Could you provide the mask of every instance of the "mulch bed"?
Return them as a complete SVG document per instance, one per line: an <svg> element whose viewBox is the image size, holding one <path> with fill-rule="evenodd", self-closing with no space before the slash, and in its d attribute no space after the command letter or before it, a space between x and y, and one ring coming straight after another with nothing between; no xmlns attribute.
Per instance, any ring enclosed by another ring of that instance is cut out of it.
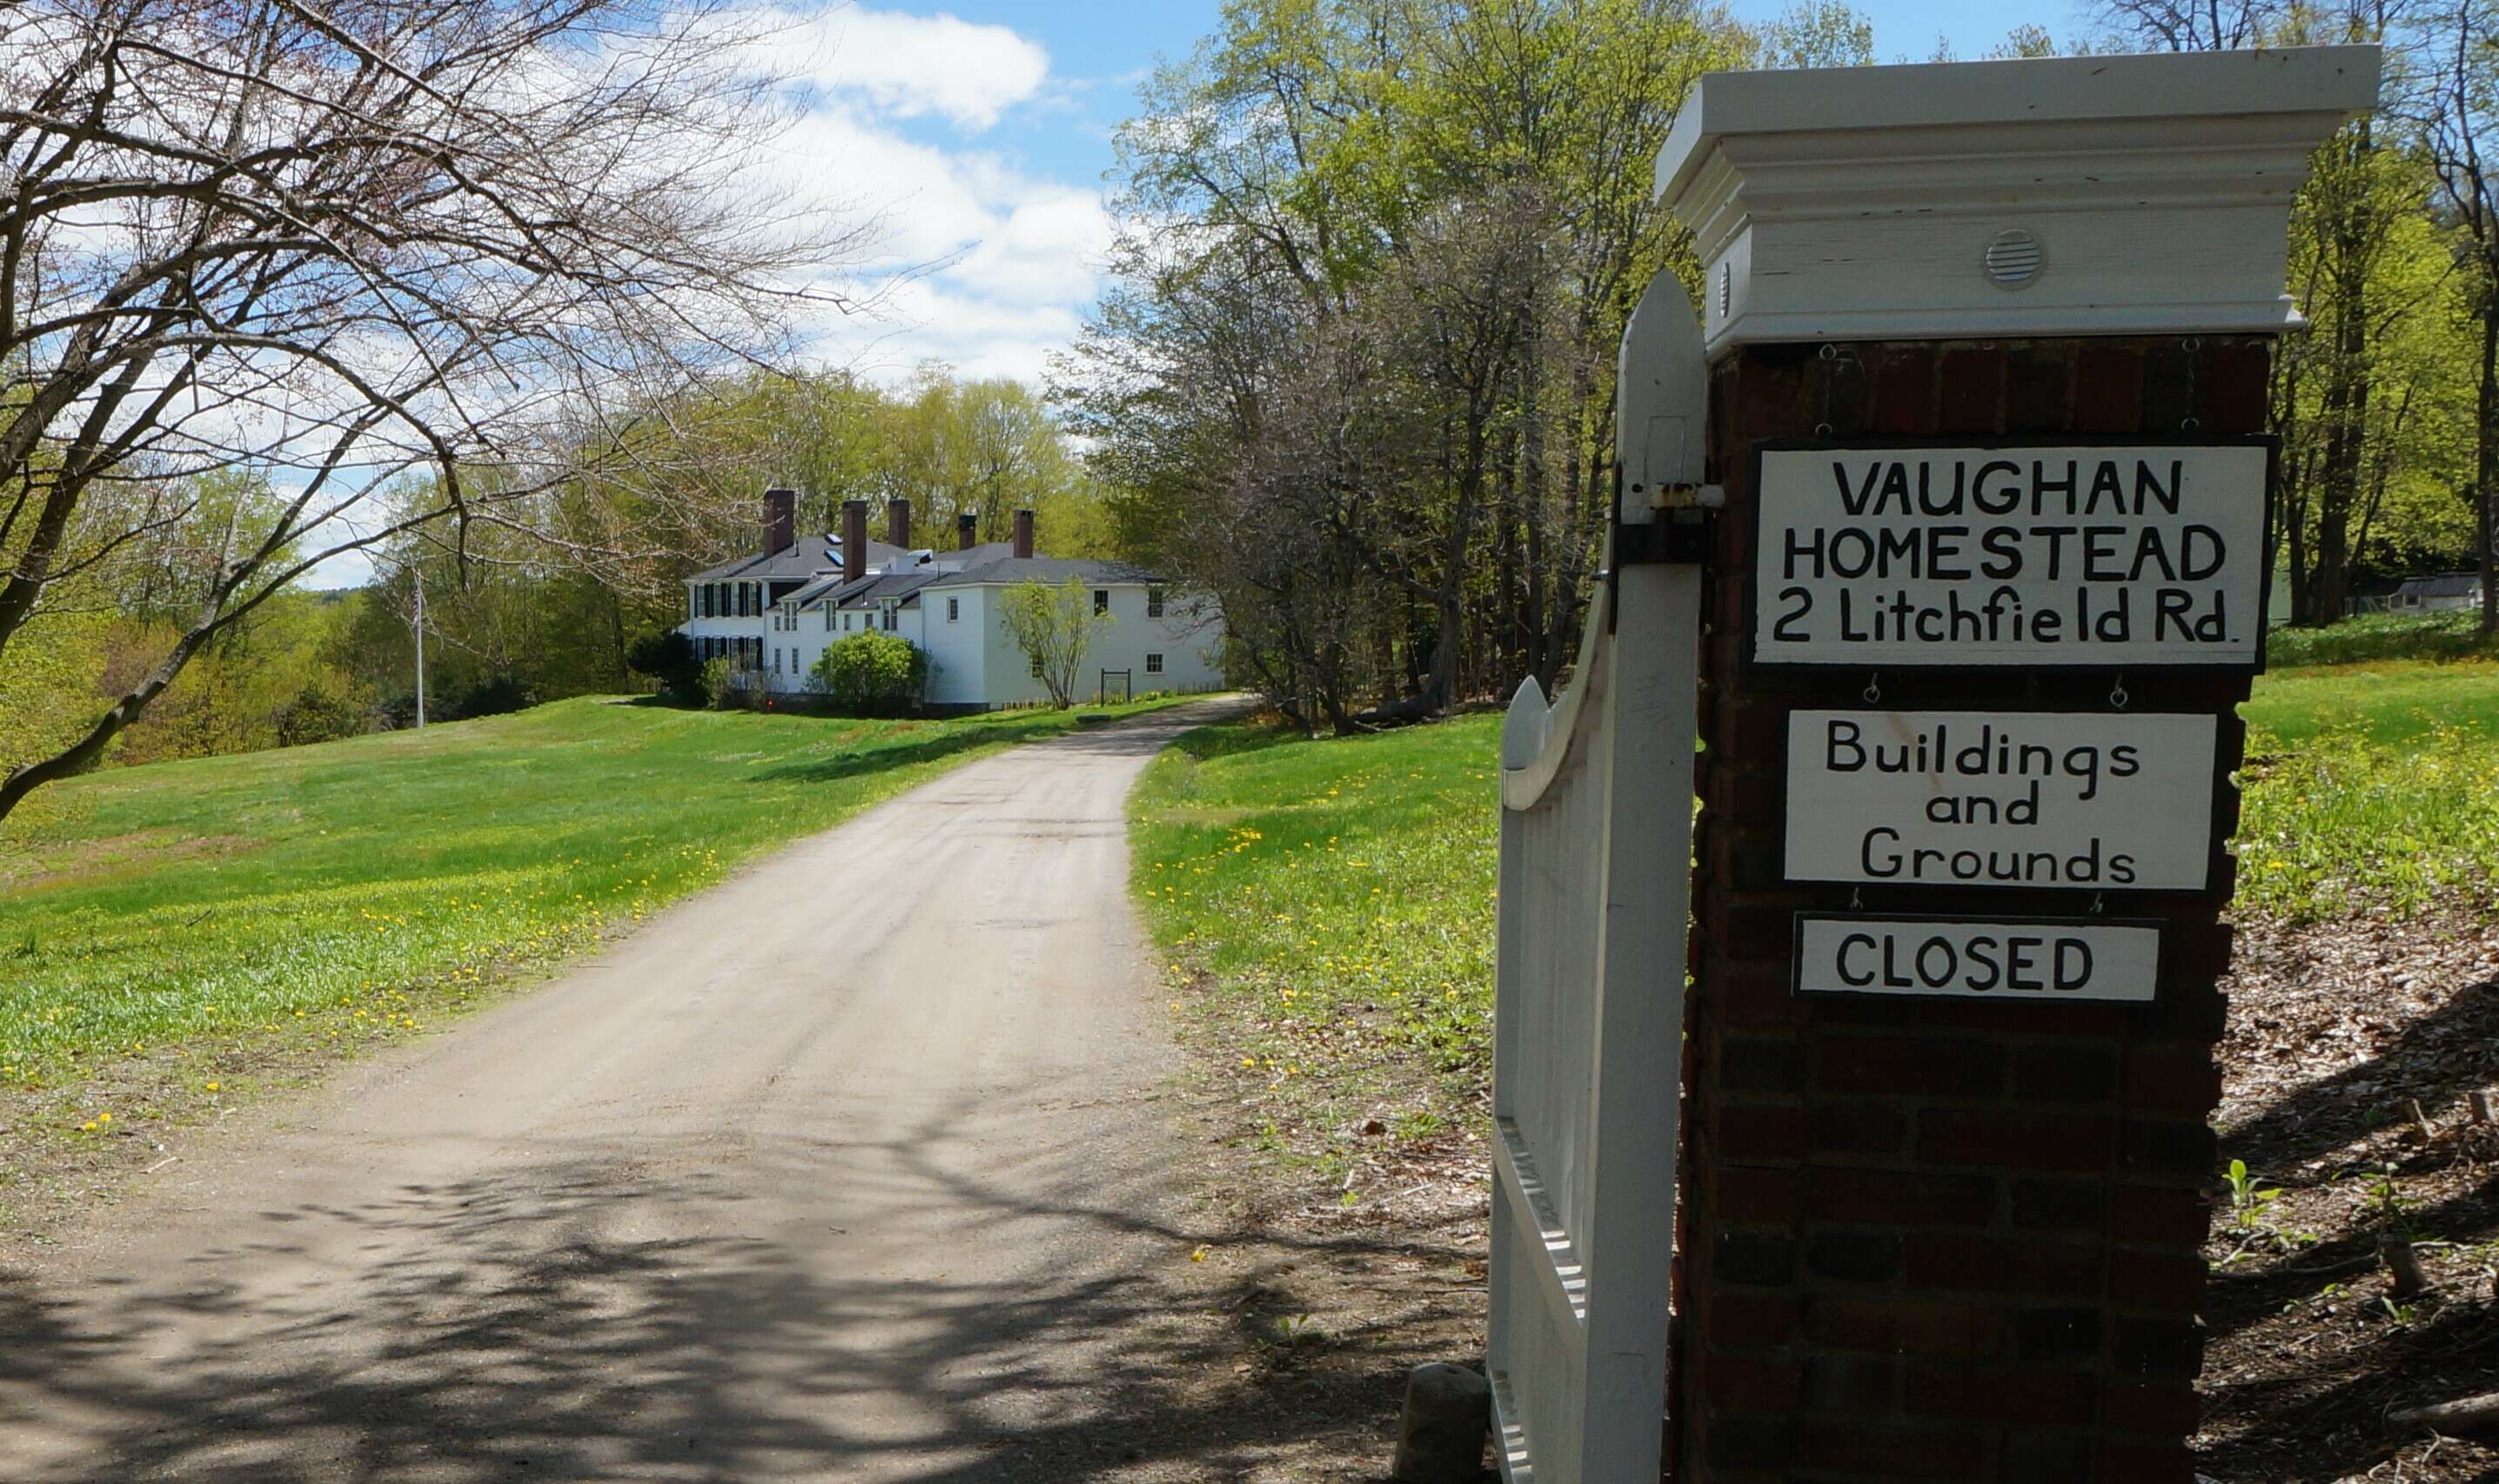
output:
<svg viewBox="0 0 2499 1484"><path fill-rule="evenodd" d="M2223 1484L2399 1480L2421 1484L2499 1478L2499 1446L2389 1426L2385 1411L2499 1390L2499 1126L2475 1121L2469 1095L2499 1086L2499 922L2470 906L2426 919L2242 925L2223 1058L2226 1088L2218 1120L2223 1161L2243 1160L2258 1193L2237 1205L2220 1180L2210 1258L2201 1470ZM2394 1298L2377 1247L2386 1235L2411 1241L2431 1286L2410 1302Z"/></svg>

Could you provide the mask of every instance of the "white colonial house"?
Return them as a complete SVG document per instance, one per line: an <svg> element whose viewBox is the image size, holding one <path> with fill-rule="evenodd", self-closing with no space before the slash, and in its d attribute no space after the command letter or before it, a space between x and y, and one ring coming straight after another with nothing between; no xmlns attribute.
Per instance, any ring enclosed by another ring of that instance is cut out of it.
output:
<svg viewBox="0 0 2499 1484"><path fill-rule="evenodd" d="M911 545L909 501L890 500L886 541L866 537L866 500L845 502L842 532L804 538L795 535L795 491L765 491L765 552L687 578L688 620L681 628L702 659L727 658L775 694L803 695L814 664L832 642L871 629L898 634L925 654L930 667L924 701L932 711L973 711L1044 700L1048 693L1003 622L1002 597L1022 582L1081 583L1112 623L1096 628L1076 687L1081 696L1214 689L1220 685L1220 615L1211 597L1181 592L1153 573L1120 563L1045 558L1035 551L1033 512L1016 511L1012 541L980 543L971 516L963 517L953 551Z"/></svg>

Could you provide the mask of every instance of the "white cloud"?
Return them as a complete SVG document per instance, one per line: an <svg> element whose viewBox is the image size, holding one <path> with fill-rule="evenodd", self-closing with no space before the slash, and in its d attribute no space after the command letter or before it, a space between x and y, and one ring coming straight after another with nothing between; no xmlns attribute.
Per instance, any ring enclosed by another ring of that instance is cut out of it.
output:
<svg viewBox="0 0 2499 1484"><path fill-rule="evenodd" d="M903 136L872 110L823 100L775 142L764 174L795 205L824 202L827 210L877 213L881 219L876 261L860 277L884 288L873 313L825 317L814 326L818 355L878 378L900 378L923 359L942 359L965 375L1040 379L1050 352L1071 341L1100 286L1100 267L1114 229L1099 189L1038 177L992 152L946 148Z"/></svg>
<svg viewBox="0 0 2499 1484"><path fill-rule="evenodd" d="M939 116L974 133L994 127L1005 109L1036 97L1049 74L1049 54L1038 43L1002 25L968 22L949 14L921 16L846 6L809 14L759 12L763 34L754 47L760 66L799 85L833 94L848 94L895 118Z"/></svg>

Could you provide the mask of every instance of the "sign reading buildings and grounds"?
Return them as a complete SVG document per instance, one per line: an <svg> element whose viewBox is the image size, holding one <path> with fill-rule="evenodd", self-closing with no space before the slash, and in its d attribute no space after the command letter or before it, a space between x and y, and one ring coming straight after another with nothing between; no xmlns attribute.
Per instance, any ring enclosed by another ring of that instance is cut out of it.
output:
<svg viewBox="0 0 2499 1484"><path fill-rule="evenodd" d="M2209 883L2216 851L2216 720L2203 714L1953 712L1800 709L1789 717L1784 875L1789 881L2085 889L2201 889Z"/></svg>
<svg viewBox="0 0 2499 1484"><path fill-rule="evenodd" d="M2002 920L1803 913L1796 919L1796 984L1799 992L2147 1003L2154 999L2158 977L2159 932L2156 923L2098 919Z"/></svg>
<svg viewBox="0 0 2499 1484"><path fill-rule="evenodd" d="M1757 663L1881 668L2096 667L2117 675L2133 666L2253 670L2260 665L2271 446L2264 438L2146 440L1975 446L1768 444L1758 453L1751 657ZM2106 712L1796 710L1789 717L1783 878L1790 882L1939 888L2056 889L2093 893L2094 917L2075 920L1806 913L1797 918L1796 988L1805 993L2150 1001L2158 982L2159 927L2096 917L2099 892L2205 889L2220 853L2218 722L2212 715Z"/></svg>
<svg viewBox="0 0 2499 1484"><path fill-rule="evenodd" d="M1752 658L1758 663L1868 666L1998 665L2256 667L2259 660L2266 564L2264 546L2270 442L2259 439L2026 446L1766 446L1759 455Z"/></svg>

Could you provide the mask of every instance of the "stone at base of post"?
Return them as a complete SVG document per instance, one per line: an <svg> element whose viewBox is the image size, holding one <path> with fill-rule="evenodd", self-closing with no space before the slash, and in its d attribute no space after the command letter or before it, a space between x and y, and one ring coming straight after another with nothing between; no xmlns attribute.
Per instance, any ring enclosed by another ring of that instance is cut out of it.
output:
<svg viewBox="0 0 2499 1484"><path fill-rule="evenodd" d="M1491 1389L1486 1379L1474 1370L1448 1363L1429 1363L1413 1369L1407 1387L1392 1475L1399 1484L1477 1484L1482 1475L1483 1452L1491 1422Z"/></svg>

